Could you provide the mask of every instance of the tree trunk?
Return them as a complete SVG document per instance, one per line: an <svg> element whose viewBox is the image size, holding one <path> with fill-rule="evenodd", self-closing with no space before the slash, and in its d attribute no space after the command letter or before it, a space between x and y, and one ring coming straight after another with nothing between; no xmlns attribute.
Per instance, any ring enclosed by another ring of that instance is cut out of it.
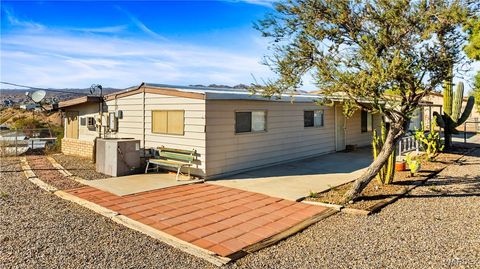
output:
<svg viewBox="0 0 480 269"><path fill-rule="evenodd" d="M452 147L452 133L448 131L444 131L444 144L446 149L448 149Z"/></svg>
<svg viewBox="0 0 480 269"><path fill-rule="evenodd" d="M355 180L351 188L345 194L343 198L344 202L346 203L353 200L358 197L361 192L368 184L379 172L388 160L389 157L394 150L397 142L401 138L401 134L405 132L403 126L395 123L395 125L391 124L390 129L388 133L383 146L377 157L360 177Z"/></svg>

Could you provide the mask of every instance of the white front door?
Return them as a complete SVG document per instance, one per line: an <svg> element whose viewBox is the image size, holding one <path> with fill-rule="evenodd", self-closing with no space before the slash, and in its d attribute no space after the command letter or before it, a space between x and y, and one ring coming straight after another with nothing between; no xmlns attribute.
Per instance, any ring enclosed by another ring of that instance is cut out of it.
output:
<svg viewBox="0 0 480 269"><path fill-rule="evenodd" d="M346 119L343 113L343 110L341 105L337 104L335 106L335 135L336 147L336 151L342 151L346 149L346 141L345 129Z"/></svg>

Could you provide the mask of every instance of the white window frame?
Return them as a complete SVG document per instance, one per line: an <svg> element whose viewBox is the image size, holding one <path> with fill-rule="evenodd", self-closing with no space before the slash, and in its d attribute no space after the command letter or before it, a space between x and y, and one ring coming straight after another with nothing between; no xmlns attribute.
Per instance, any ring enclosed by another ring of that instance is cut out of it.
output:
<svg viewBox="0 0 480 269"><path fill-rule="evenodd" d="M325 109L308 109L304 110L304 113L309 111L313 111L314 116L313 121L313 126L308 126L304 126L304 128L321 128L325 126ZM319 117L316 117L318 112L321 112L322 115L321 119L322 117L321 125L317 125L317 121L315 120ZM305 125L305 115L303 115L304 125Z"/></svg>

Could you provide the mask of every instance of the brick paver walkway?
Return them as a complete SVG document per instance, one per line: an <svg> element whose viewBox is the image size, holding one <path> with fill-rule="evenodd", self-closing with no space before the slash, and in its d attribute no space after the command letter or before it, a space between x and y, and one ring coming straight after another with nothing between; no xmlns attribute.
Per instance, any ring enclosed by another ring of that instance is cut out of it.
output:
<svg viewBox="0 0 480 269"><path fill-rule="evenodd" d="M288 229L325 211L325 207L310 205L272 197L261 194L210 184L194 184L179 186L123 196L119 196L90 187L83 187L66 191L68 193L97 204L181 239L225 257L231 256L244 248Z"/></svg>

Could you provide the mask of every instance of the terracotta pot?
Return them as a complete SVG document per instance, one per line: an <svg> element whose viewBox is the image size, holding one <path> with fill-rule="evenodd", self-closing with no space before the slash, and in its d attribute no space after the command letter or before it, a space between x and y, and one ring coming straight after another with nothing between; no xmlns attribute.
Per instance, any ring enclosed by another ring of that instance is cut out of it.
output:
<svg viewBox="0 0 480 269"><path fill-rule="evenodd" d="M404 162L396 162L395 165L395 171L405 171L406 169L406 163Z"/></svg>

